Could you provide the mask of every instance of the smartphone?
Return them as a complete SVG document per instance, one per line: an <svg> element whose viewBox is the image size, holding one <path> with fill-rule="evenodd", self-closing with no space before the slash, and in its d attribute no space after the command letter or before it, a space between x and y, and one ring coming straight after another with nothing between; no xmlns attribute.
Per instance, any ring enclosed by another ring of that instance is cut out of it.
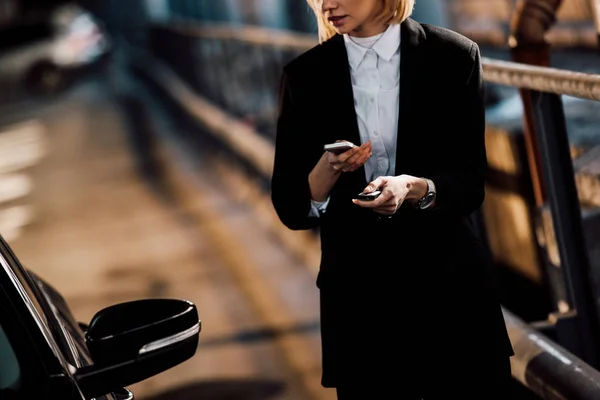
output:
<svg viewBox="0 0 600 400"><path fill-rule="evenodd" d="M356 198L359 200L366 201L372 201L379 197L379 196L381 193L381 191L377 190L369 193L365 193L363 192L358 194Z"/></svg>
<svg viewBox="0 0 600 400"><path fill-rule="evenodd" d="M335 154L340 154L353 148L356 147L353 143L346 141L340 141L342 142L337 142L324 145L324 150L327 151L331 152Z"/></svg>

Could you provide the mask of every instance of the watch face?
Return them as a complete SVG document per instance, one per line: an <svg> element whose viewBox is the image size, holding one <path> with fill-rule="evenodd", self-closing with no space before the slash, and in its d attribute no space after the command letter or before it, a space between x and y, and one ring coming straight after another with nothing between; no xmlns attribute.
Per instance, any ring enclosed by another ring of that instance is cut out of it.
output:
<svg viewBox="0 0 600 400"><path fill-rule="evenodd" d="M434 200L435 198L435 193L431 192L429 192L422 200L422 201L419 208L424 209L430 206Z"/></svg>

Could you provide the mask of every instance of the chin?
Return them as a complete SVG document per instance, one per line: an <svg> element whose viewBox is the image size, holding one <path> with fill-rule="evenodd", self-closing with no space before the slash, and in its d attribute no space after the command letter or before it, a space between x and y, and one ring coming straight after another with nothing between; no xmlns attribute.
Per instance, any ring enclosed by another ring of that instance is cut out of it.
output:
<svg viewBox="0 0 600 400"><path fill-rule="evenodd" d="M352 27L344 25L345 26L337 27L333 27L336 32L337 33L341 35L347 34L352 32L355 28L356 27Z"/></svg>

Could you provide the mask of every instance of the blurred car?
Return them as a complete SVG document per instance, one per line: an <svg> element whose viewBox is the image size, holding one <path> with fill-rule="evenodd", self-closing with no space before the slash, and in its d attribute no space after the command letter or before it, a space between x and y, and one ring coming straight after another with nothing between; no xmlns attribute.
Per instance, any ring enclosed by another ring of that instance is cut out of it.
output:
<svg viewBox="0 0 600 400"><path fill-rule="evenodd" d="M54 93L67 86L73 73L101 60L110 53L110 41L100 22L95 19L91 13L75 4L63 4L56 7L42 17L26 18L0 31L0 78L5 82L16 83L36 92Z"/></svg>
<svg viewBox="0 0 600 400"><path fill-rule="evenodd" d="M98 311L89 324L76 322L65 301L58 292L32 272L24 269L5 241L0 236L0 400L56 399L67 400L131 400L134 395L125 387L162 372L192 357L196 353L201 325L195 305L185 300L167 299L145 299L117 304Z"/></svg>

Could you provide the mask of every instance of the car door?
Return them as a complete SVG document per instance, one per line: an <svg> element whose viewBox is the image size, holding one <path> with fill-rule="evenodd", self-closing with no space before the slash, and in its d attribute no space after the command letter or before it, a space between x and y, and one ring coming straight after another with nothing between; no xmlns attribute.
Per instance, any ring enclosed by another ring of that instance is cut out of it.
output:
<svg viewBox="0 0 600 400"><path fill-rule="evenodd" d="M92 364L91 356L85 343L84 329L86 328L86 324L77 322L62 295L55 289L41 278L31 271L27 271L30 276L38 288L39 288L52 311L52 319L56 327L57 336L60 336L59 346L63 347L68 362L76 368L81 368ZM133 394L123 387L119 392L99 397L96 400L122 400L133 399Z"/></svg>
<svg viewBox="0 0 600 400"><path fill-rule="evenodd" d="M44 384L49 372L44 363L39 362L40 356L39 347L40 343L36 343L35 335L30 335L28 330L19 316L13 303L15 299L7 295L4 284L0 284L0 399L13 400L32 398L38 394L36 390L31 389Z"/></svg>
<svg viewBox="0 0 600 400"><path fill-rule="evenodd" d="M58 399L80 400L73 388L73 381L69 374L67 363L49 328L47 317L32 287L31 283L21 269L14 267L0 239L0 343L2 354L0 358L0 398L14 400L54 397ZM72 393L68 396L63 396L64 393Z"/></svg>
<svg viewBox="0 0 600 400"><path fill-rule="evenodd" d="M6 242L0 236L0 283L6 295L12 297L10 304L17 304L13 309L4 309L7 331L13 332L11 336L13 345L7 346L5 341L5 348L18 352L23 361L15 364L14 359L6 361L6 371L15 375L17 370L22 378L34 382L25 393L21 385L18 390L12 390L11 397L18 399L40 398L85 400L77 387L73 375L77 369L91 364L91 359L87 350L83 333L75 321L63 297L36 275L24 269ZM98 400L130 400L134 397L129 391L123 389L119 392L96 398ZM31 343L24 342L18 343L19 334L14 332L27 332L31 338ZM26 349L32 343L39 350L27 358ZM11 319L23 320L27 323L21 327L10 322L10 312L15 316ZM27 366L20 367L20 363Z"/></svg>

